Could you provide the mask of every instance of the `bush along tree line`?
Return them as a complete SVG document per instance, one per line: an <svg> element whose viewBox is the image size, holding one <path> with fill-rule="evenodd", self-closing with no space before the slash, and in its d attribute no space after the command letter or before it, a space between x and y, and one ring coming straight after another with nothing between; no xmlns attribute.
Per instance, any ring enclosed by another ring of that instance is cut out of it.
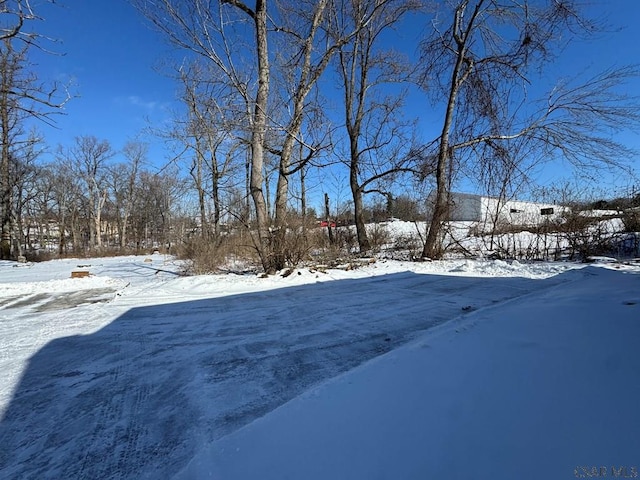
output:
<svg viewBox="0 0 640 480"><path fill-rule="evenodd" d="M29 52L47 40L35 33L40 19L26 0L10 0L0 5L0 131L2 143L0 162L0 251L2 260L43 253L96 255L111 252L141 252L156 248L188 255L197 271L209 271L232 258L254 261L268 274L318 255L370 254L391 242L410 249L415 257L437 259L453 249L468 255L475 251L450 226L451 193L461 181L471 182L487 195L504 200L515 197L530 181L530 173L559 158L586 174L602 168L627 168L635 153L612 138L611 133L639 125L638 103L624 94L624 84L639 73L632 67L619 67L583 77L551 68L571 38L590 38L606 27L584 16L576 0L458 0L446 3L423 0L314 0L248 3L241 0L130 0L137 10L180 54L180 63L167 68L179 88L178 107L170 126L152 130L157 139L168 146L167 162L149 158L147 142L133 141L116 151L106 139L79 135L71 145L58 146L51 164L40 161L44 143L36 131L25 131L27 120L36 117L51 123L70 97L64 85L42 83L29 63ZM498 254L526 257L549 256L550 247L538 239L553 232L557 257L567 241L577 255L588 255L589 234L570 236L569 231L591 232L599 225L591 216L567 218L538 227L536 244L523 245L507 225L495 223L490 232L474 232ZM393 217L416 223L415 235L392 240L383 227L371 228ZM430 124L409 115L407 100L423 102ZM333 196L310 206L309 199L330 182L336 183ZM634 206L626 205L620 215L627 230L638 224ZM401 37L414 29L421 35L417 42Z"/></svg>

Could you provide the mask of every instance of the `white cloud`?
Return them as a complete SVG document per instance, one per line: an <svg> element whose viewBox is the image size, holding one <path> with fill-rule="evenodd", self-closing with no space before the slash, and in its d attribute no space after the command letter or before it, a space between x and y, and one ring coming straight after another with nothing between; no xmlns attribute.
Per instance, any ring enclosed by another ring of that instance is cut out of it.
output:
<svg viewBox="0 0 640 480"><path fill-rule="evenodd" d="M155 110L161 104L156 101L147 101L136 95L132 95L127 97L127 101L132 105L137 107L141 107L148 110Z"/></svg>

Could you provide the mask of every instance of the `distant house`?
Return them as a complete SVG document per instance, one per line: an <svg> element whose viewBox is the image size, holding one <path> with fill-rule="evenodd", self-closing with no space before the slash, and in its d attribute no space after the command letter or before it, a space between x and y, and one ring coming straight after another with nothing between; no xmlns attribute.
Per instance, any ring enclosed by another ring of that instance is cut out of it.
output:
<svg viewBox="0 0 640 480"><path fill-rule="evenodd" d="M525 226L539 225L547 221L558 219L567 209L566 207L550 204L502 199L474 194L451 192L450 197L449 221L460 222L475 222L481 225L489 227L498 224Z"/></svg>

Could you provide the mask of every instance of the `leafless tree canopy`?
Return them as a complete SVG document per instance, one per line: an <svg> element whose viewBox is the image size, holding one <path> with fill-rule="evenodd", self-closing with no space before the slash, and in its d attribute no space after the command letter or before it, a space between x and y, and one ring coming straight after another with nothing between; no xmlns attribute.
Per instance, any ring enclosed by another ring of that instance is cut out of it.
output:
<svg viewBox="0 0 640 480"><path fill-rule="evenodd" d="M389 1L378 2L352 22L345 22L330 0L272 3L258 1L252 6L239 0L216 2L197 0L182 1L168 0L138 0L134 2L150 21L163 32L169 41L193 55L204 59L213 67L212 74L227 86L237 105L244 105L244 129L250 149L250 193L253 200L258 236L255 244L266 270L271 271L284 267L284 256L281 247L284 243L289 207L290 176L299 172L316 156L323 145L306 140L323 136L305 135L306 129L317 116L313 115L313 103L318 97L313 93L333 57L363 29L367 27ZM269 186L265 171L269 154L277 158L273 228L269 230L270 220L267 190Z"/></svg>
<svg viewBox="0 0 640 480"><path fill-rule="evenodd" d="M347 138L344 156L349 172L349 182L353 200L355 221L359 250L365 254L370 248L364 217L364 194L370 192L384 193L386 183L403 174L416 172L415 153L419 148L415 142L412 122L402 119L398 112L402 111L408 83L411 78L412 68L407 58L381 44L382 36L400 24L404 16L421 11L422 5L416 1L403 1L372 3L364 1L350 2L337 2L335 16L343 21L333 27L335 37L340 35L339 28L352 28L357 25L363 25L349 41L341 47L336 59L336 68L344 100L344 124Z"/></svg>
<svg viewBox="0 0 640 480"><path fill-rule="evenodd" d="M40 81L31 68L28 55L31 48L41 48L39 43L40 35L32 30L32 24L37 18L28 0L1 0L0 5L0 234L0 259L15 258L19 253L18 230L20 226L21 212L15 209L20 206L15 200L16 192L21 192L21 188L16 188L22 181L17 169L12 169L12 165L29 162L31 157L22 155L27 151L34 152L34 145L38 142L36 134L25 135L24 123L27 118L35 118L51 125L51 119L69 99L68 91L55 83L49 84ZM25 150L25 145L31 146Z"/></svg>
<svg viewBox="0 0 640 480"><path fill-rule="evenodd" d="M449 195L461 179L470 180L487 194L504 199L515 195L546 162L562 161L592 175L599 168L622 168L634 153L614 139L617 132L640 125L638 102L622 86L639 71L624 66L584 76L575 71L559 71L556 58L574 38L589 38L601 25L584 17L579 0L451 0L436 2L417 0L129 0L180 54L166 61L167 72L175 79L179 93L171 124L153 129L171 152L159 172L146 169L149 151L145 142L131 141L118 153L108 140L85 135L57 149L56 168L36 162L41 149L40 134L25 130L25 119L36 117L49 124L70 97L64 87L37 79L28 57L33 48L44 49L47 39L38 34L37 5L29 0L0 0L0 207L2 259L17 254L23 246L36 244L32 237L37 224L39 243L56 236L58 249L144 248L172 245L176 237L197 239L200 245L217 245L228 232L228 221L243 225L244 248L252 248L265 271L272 273L304 258L309 224L308 188L325 200L327 226L333 228L332 207L344 222L355 220L355 229L347 234L350 251L368 252L383 238L369 239L365 223L367 214L381 220L392 213L399 185L435 186L429 228L424 232L423 255L434 258L443 254L443 232L448 219ZM407 98L414 102L419 93L436 134L419 131L420 122L407 115ZM416 47L406 35L402 45L391 42L419 24L424 39ZM331 177L345 193L329 199L326 185ZM405 216L414 218L425 210L410 205ZM332 230L332 243L340 237Z"/></svg>
<svg viewBox="0 0 640 480"><path fill-rule="evenodd" d="M516 175L521 178L531 166L530 162L561 157L579 166L618 165L630 152L611 138L610 131L620 128L621 122L638 122L637 103L618 91L624 81L638 74L633 67L604 72L586 81L559 79L546 95L532 94L540 89L535 80L538 73L548 70L557 52L573 35L587 35L597 30L598 25L584 18L576 2L570 0L547 2L526 1L462 0L435 15L432 32L422 44L423 84L436 104L445 99L441 134L434 144L436 163L436 192L432 218L423 254L432 257L441 255L439 239L442 224L447 215L448 192L456 176L465 171L480 173L481 178L498 171L503 176L502 187ZM565 78L575 77L572 71Z"/></svg>
<svg viewBox="0 0 640 480"><path fill-rule="evenodd" d="M27 42L33 41L38 35L35 33L26 31L25 24L32 20L38 19L32 8L29 0L0 0L0 40L19 38Z"/></svg>

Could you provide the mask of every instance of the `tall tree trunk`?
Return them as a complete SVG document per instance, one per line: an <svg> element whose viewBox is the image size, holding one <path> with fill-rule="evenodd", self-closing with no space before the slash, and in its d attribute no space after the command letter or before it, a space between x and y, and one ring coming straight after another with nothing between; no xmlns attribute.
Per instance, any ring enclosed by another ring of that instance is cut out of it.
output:
<svg viewBox="0 0 640 480"><path fill-rule="evenodd" d="M245 169L245 194L242 213L243 215L243 221L249 224L251 216L251 203L252 199L251 194L251 176L252 168L251 155L251 151L247 150L246 156Z"/></svg>
<svg viewBox="0 0 640 480"><path fill-rule="evenodd" d="M288 217L289 215L287 205L289 184L288 175L284 174L281 167L277 182L275 204L275 230L272 235L272 268L276 271L283 269L286 265L286 239L288 224Z"/></svg>
<svg viewBox="0 0 640 480"><path fill-rule="evenodd" d="M198 197L199 212L201 228L201 236L203 239L207 238L209 231L206 210L205 189L203 183L203 165L204 161L200 145L196 145L196 153L195 164L192 168L191 174L194 179ZM199 139L195 141L199 144Z"/></svg>
<svg viewBox="0 0 640 480"><path fill-rule="evenodd" d="M66 243L66 230L65 219L63 215L60 220L58 224L59 236L58 247L58 251L60 255L66 253L67 246Z"/></svg>
<svg viewBox="0 0 640 480"><path fill-rule="evenodd" d="M266 0L257 0L254 14L258 67L258 87L256 95L253 119L251 142L251 153L252 159L251 166L250 189L255 209L258 234L257 248L265 272L270 273L274 271L270 250L269 231L269 220L263 188L264 180L263 170L265 150L264 146L267 124L267 113L270 76L267 35L267 9Z"/></svg>
<svg viewBox="0 0 640 480"><path fill-rule="evenodd" d="M436 193L433 208L433 212L423 251L422 256L428 258L440 258L442 254L442 240L441 235L442 231L442 227L447 218L449 210L449 192L447 179L448 163L449 160L447 152L438 155L436 171ZM442 143L446 142L443 139Z"/></svg>
<svg viewBox="0 0 640 480"><path fill-rule="evenodd" d="M102 211L106 202L107 196L107 191L105 190L102 192L98 192L99 196L98 196L95 214L94 218L95 220L95 245L98 249L102 247L102 237L101 232L102 228Z"/></svg>
<svg viewBox="0 0 640 480"><path fill-rule="evenodd" d="M301 195L300 199L301 203L300 204L302 220L306 220L307 216L306 188L305 180L306 174L306 169L302 168L300 171L300 187Z"/></svg>
<svg viewBox="0 0 640 480"><path fill-rule="evenodd" d="M16 258L22 256L24 252L23 246L24 238L23 232L24 232L22 219L22 215L16 215L14 222L14 227L13 229L16 234L14 240L14 251Z"/></svg>
<svg viewBox="0 0 640 480"><path fill-rule="evenodd" d="M371 248L366 229L364 218L363 192L358 177L360 153L358 149L358 135L350 135L351 139L350 185L351 190L354 203L354 217L359 248L359 252L363 255L367 253ZM357 124L359 129L360 122L358 120Z"/></svg>
<svg viewBox="0 0 640 480"><path fill-rule="evenodd" d="M89 240L89 245L92 249L96 244L96 227L97 223L96 218L96 210L95 205L96 201L94 197L95 193L92 193L91 188L89 188L88 199L88 207L89 212L88 216Z"/></svg>
<svg viewBox="0 0 640 480"><path fill-rule="evenodd" d="M466 57L468 36L483 2L481 0L476 6L466 30L462 31L462 19L466 5L465 1L456 11L456 16L454 26L454 34L457 46L457 58L451 76L447 106L441 134L437 158L436 173L436 192L433 213L423 251L422 256L429 258L439 258L443 255L442 246L442 227L447 218L449 211L450 168L453 152L450 146L449 141L459 89L471 72L474 63Z"/></svg>
<svg viewBox="0 0 640 480"><path fill-rule="evenodd" d="M300 55L300 63L297 69L298 81L292 96L292 116L285 130L286 132L280 155L275 203L275 232L273 246L274 267L277 270L285 267L287 262L286 239L289 217L288 205L289 177L296 169L291 170L294 147L298 141L304 117L303 112L307 106L306 100L308 96L336 50L332 47L319 55L319 60L314 64L314 56L317 52L314 43L315 37L324 17L327 4L327 0L317 0L313 7L313 11L308 26L309 30L304 39Z"/></svg>
<svg viewBox="0 0 640 480"><path fill-rule="evenodd" d="M95 225L94 229L95 233L94 240L95 243L92 245L99 249L102 247L101 223L101 214L97 211L96 214L94 218Z"/></svg>
<svg viewBox="0 0 640 480"><path fill-rule="evenodd" d="M325 213L325 217L327 224L329 242L332 246L335 242L335 241L331 224L330 210L329 205L329 197L327 193L324 194Z"/></svg>
<svg viewBox="0 0 640 480"><path fill-rule="evenodd" d="M220 184L219 186L220 179L216 164L212 158L212 189L213 211L213 227L215 236L217 237L220 231L220 227L222 204L220 196Z"/></svg>
<svg viewBox="0 0 640 480"><path fill-rule="evenodd" d="M79 253L81 250L82 236L80 230L78 211L73 211L71 219L71 229L73 246L72 247L74 253Z"/></svg>
<svg viewBox="0 0 640 480"><path fill-rule="evenodd" d="M0 224L0 259L6 260L11 258L11 240L12 236L11 227L11 218L12 196L10 167L9 124L8 99L6 93L0 93L0 130L2 144L0 148L0 209L1 213ZM5 86L3 80L2 92L8 91ZM6 77L3 72L2 78Z"/></svg>
<svg viewBox="0 0 640 480"><path fill-rule="evenodd" d="M359 247L360 254L365 255L371 248L371 246L366 231L366 225L364 219L364 210L363 199L361 190L356 182L350 181L354 203L354 216Z"/></svg>
<svg viewBox="0 0 640 480"><path fill-rule="evenodd" d="M11 197L10 178L8 165L8 161L5 161L5 149L3 144L2 151L2 158L0 166L0 173L1 177L0 184L0 207L2 214L0 221L0 259L6 260L11 258L11 240L12 236L11 231Z"/></svg>
<svg viewBox="0 0 640 480"><path fill-rule="evenodd" d="M120 248L125 248L127 244L127 230L128 214L125 214L122 219L122 225L119 233L119 237L120 243L119 241Z"/></svg>

